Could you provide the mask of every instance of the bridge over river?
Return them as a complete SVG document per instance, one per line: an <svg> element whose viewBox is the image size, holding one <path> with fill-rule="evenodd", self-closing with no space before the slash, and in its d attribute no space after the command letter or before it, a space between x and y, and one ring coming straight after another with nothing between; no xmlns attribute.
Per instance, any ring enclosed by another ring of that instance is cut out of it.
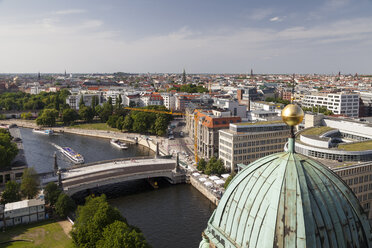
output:
<svg viewBox="0 0 372 248"><path fill-rule="evenodd" d="M177 166L177 161L173 159L153 158L148 159L133 159L115 160L86 166L86 165L77 166L61 173L61 180L63 189L67 195L72 195L81 191L88 190L93 188L116 183L133 180L144 179L159 178L161 177L166 179L173 184L186 182L186 173ZM42 181L46 183L49 181L56 181L58 177L54 177Z"/></svg>

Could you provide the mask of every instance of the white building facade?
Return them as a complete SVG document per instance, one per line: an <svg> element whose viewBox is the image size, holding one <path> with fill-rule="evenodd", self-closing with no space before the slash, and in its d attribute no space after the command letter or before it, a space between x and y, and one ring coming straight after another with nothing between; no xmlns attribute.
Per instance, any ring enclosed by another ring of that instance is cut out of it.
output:
<svg viewBox="0 0 372 248"><path fill-rule="evenodd" d="M359 117L359 94L351 93L350 94L346 93L341 93L339 94L315 95L306 95L302 102L302 107L325 107L332 112L337 115L343 115L355 118Z"/></svg>
<svg viewBox="0 0 372 248"><path fill-rule="evenodd" d="M26 200L5 204L5 208L0 208L0 215L4 215L2 219L0 219L0 228L4 226L4 219L6 226L11 226L21 224L26 224L32 222L40 221L45 219L45 203L44 199L29 199L31 200Z"/></svg>

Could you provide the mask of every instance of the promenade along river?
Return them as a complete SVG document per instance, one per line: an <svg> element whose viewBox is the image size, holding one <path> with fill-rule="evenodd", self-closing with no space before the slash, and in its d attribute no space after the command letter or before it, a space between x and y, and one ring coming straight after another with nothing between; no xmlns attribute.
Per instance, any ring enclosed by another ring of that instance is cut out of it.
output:
<svg viewBox="0 0 372 248"><path fill-rule="evenodd" d="M100 190L108 195L110 203L119 209L125 218L126 217L129 223L138 227L142 230L146 238L153 248L165 248L169 247L188 248L197 247L201 239L201 233L206 226L207 222L215 207L212 203L190 185L185 184L179 185L171 185L164 181L159 182L161 188L154 190L146 181L135 181ZM56 146L68 146L83 155L86 162L92 162L118 158L139 156L154 155L154 153L148 149L140 146L130 145L128 150L124 151L115 148L110 144L108 139L95 138L70 134L58 134L51 136L33 133L31 129L21 128L21 132L26 156L29 166L32 166L40 173L48 172L52 171L54 161L53 154L57 151L58 165L63 168L69 167L72 163L66 157L58 152Z"/></svg>

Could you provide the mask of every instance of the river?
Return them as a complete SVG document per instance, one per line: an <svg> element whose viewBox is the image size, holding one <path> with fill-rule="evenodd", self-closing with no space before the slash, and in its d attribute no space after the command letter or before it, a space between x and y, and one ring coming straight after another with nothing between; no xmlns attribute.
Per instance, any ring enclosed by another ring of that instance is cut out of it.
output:
<svg viewBox="0 0 372 248"><path fill-rule="evenodd" d="M98 192L93 190L92 193L107 193L111 205L116 206L130 224L139 227L143 232L145 237L152 247L157 248L165 248L169 247L186 248L198 247L203 229L207 227L207 222L215 207L210 201L190 185L186 184L176 185L171 185L165 181L159 181L159 189L155 190L149 184L144 181L135 181L112 186L108 189L99 189ZM125 151L121 151L111 146L109 140L105 139L69 134L59 134L52 136L48 136L33 133L31 129L21 128L22 137L27 161L29 165L34 167L40 173L52 171L54 161L53 154L58 150L54 145L63 146L68 146L80 153L85 157L86 162L91 162L126 157L153 155L153 152L146 148L134 145L130 145L129 149ZM58 161L59 166L65 168L71 165L70 161L66 159L63 155L57 153Z"/></svg>

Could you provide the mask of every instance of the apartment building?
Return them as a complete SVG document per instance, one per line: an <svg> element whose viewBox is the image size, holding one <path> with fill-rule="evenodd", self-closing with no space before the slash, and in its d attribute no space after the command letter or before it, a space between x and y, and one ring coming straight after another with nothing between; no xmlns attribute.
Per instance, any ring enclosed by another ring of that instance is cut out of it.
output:
<svg viewBox="0 0 372 248"><path fill-rule="evenodd" d="M237 97L239 104L248 106L248 110L250 110L250 102L253 101L259 100L260 96L255 87L251 88L237 89Z"/></svg>
<svg viewBox="0 0 372 248"><path fill-rule="evenodd" d="M4 219L6 226L11 226L21 224L26 224L32 222L40 221L45 219L45 203L44 199L38 199L34 199L26 200L5 204L6 207L0 208L0 215L3 215L3 218L0 219L0 228L4 226Z"/></svg>
<svg viewBox="0 0 372 248"><path fill-rule="evenodd" d="M141 102L142 102L141 106L159 105L163 105L164 103L163 97L158 93L154 92L153 92L149 94L145 94L145 95L141 97Z"/></svg>
<svg viewBox="0 0 372 248"><path fill-rule="evenodd" d="M302 107L325 107L329 110L331 110L334 114L338 115L342 115L355 118L359 117L359 94L351 93L339 93L341 94L310 95L306 95L302 101Z"/></svg>
<svg viewBox="0 0 372 248"><path fill-rule="evenodd" d="M174 95L169 93L161 93L162 98L163 96L164 105L167 109L172 110L174 110L176 106L176 99Z"/></svg>
<svg viewBox="0 0 372 248"><path fill-rule="evenodd" d="M230 123L237 123L241 122L241 118L238 116L231 116L230 111L212 110L196 110L191 114L186 114L186 126L188 129L189 136L194 140L195 136L194 130L195 128L195 119L197 122L197 140L198 152L201 157L208 159L213 156L218 157L218 149L219 135L218 131L222 129L227 129Z"/></svg>
<svg viewBox="0 0 372 248"><path fill-rule="evenodd" d="M238 116L242 118L242 119L247 117L247 108L245 105L241 105L236 101L232 101L228 99L221 99L216 98L214 101L213 106L219 109L224 109L230 111L232 117L233 116Z"/></svg>
<svg viewBox="0 0 372 248"><path fill-rule="evenodd" d="M185 111L186 108L190 106L189 105L192 101L192 100L200 97L200 94L179 94L181 95L177 95L175 101L176 104L175 105L176 110L181 111Z"/></svg>
<svg viewBox="0 0 372 248"><path fill-rule="evenodd" d="M287 142L290 131L289 127L281 121L265 121L267 122L243 123L230 124L228 130L219 130L219 158L223 160L225 167L234 170L237 164L248 164L260 158L276 152L282 152L285 144Z"/></svg>
<svg viewBox="0 0 372 248"><path fill-rule="evenodd" d="M85 106L91 106L93 96L94 98L95 96L97 100L98 98L98 104L102 104L103 100L103 98L101 94L78 94L76 95L69 95L66 99L66 104L68 104L72 109L79 110L79 106L80 100L83 96L83 99Z"/></svg>

